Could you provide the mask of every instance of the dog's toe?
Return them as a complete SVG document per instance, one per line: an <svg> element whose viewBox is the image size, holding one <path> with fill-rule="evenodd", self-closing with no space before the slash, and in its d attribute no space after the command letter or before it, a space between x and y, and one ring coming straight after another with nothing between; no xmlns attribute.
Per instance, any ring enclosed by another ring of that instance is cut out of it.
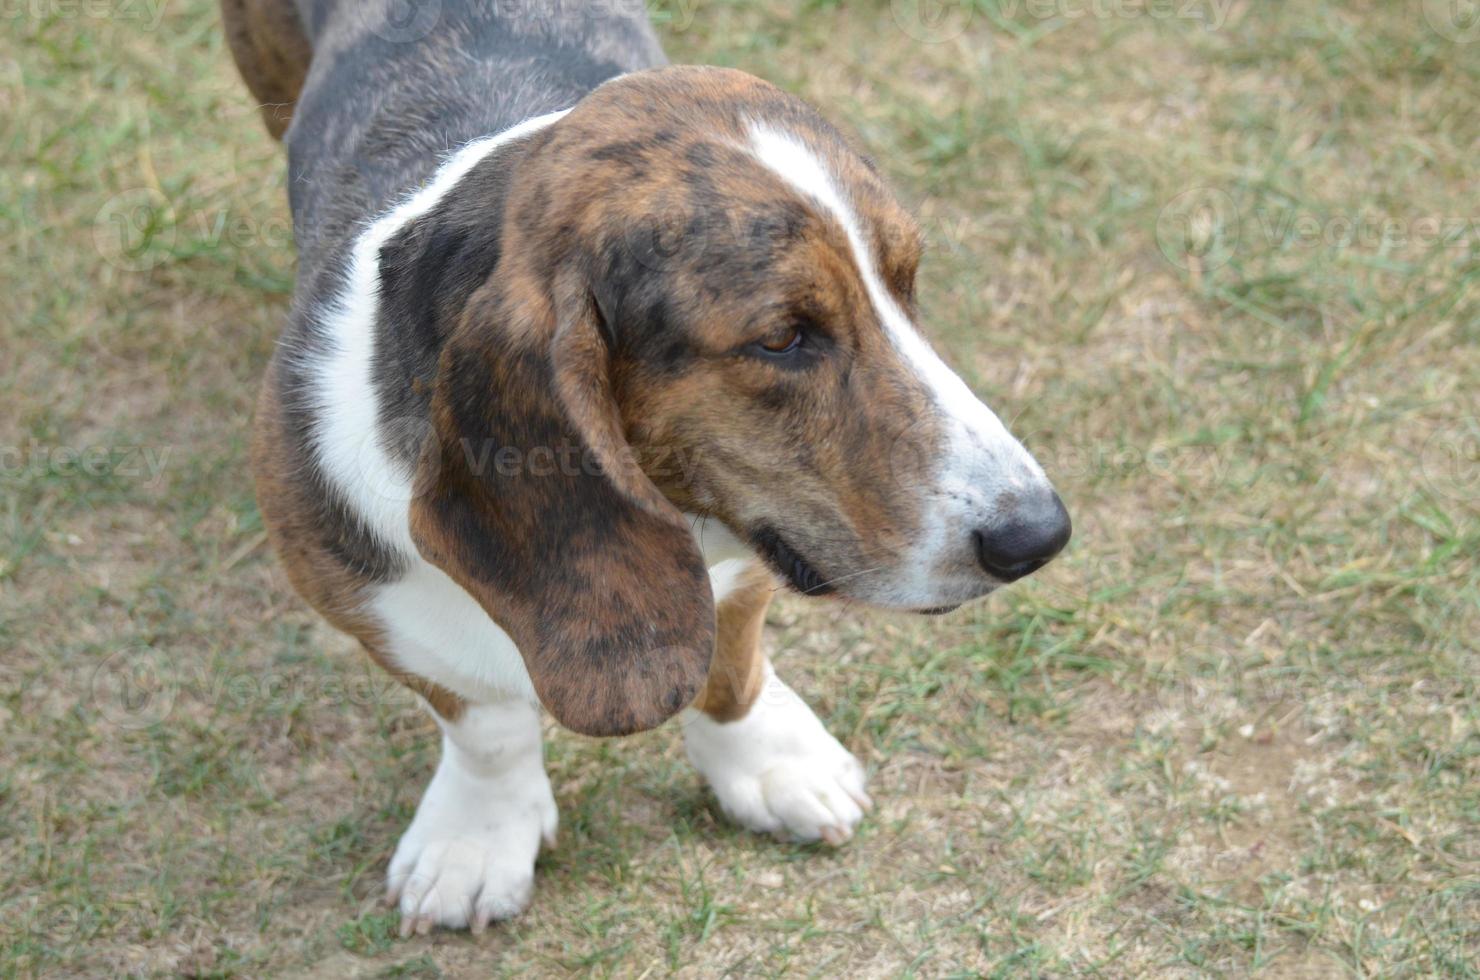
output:
<svg viewBox="0 0 1480 980"><path fill-rule="evenodd" d="M435 926L453 929L470 928L480 932L492 921L510 919L528 908L533 892L533 861L538 849L538 837L532 843L503 840L490 836L466 836L449 839L425 841L403 839L388 874L387 895L399 908L401 916L400 936L425 935Z"/></svg>
<svg viewBox="0 0 1480 980"><path fill-rule="evenodd" d="M706 777L726 815L748 829L808 841L823 841L836 847L849 839L872 804L866 791L864 769L857 759L826 731L810 710L773 675L768 680L768 694L760 698L747 716L737 721L720 723L699 714L688 719L685 731L686 747L692 761Z"/></svg>
<svg viewBox="0 0 1480 980"><path fill-rule="evenodd" d="M861 792L862 779L861 768L851 755L842 760L787 762L766 771L760 776L761 794L768 809L785 832L793 838L806 841L820 840L834 846L840 845L849 839L862 819L864 811L846 786L855 783Z"/></svg>

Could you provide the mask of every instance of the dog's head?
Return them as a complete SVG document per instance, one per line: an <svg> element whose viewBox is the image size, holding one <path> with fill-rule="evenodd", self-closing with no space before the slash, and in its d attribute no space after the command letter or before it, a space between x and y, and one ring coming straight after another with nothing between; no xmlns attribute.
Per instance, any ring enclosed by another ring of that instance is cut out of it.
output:
<svg viewBox="0 0 1480 980"><path fill-rule="evenodd" d="M515 632L540 695L562 721L579 730L608 733L649 727L688 701L702 682L712 642L713 612L705 570L683 511L720 522L803 593L832 592L880 606L924 612L950 608L1037 569L1061 549L1071 533L1068 515L1040 467L916 332L914 290L921 235L870 164L805 104L746 74L715 69L671 68L629 75L606 84L525 144L503 201L499 264L468 303L442 355L433 405L438 441L423 461L424 491L412 513L418 545Z"/></svg>

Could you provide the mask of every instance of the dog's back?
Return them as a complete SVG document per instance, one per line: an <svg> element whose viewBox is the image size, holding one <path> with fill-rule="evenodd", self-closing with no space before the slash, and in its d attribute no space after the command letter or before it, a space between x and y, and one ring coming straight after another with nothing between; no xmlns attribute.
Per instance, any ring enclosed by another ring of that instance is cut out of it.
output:
<svg viewBox="0 0 1480 980"><path fill-rule="evenodd" d="M618 0L594 4L577 0L437 0L409 4L380 0L223 0L222 10L232 51L245 82L260 101L269 131L286 142L289 160L289 192L302 272L310 276L346 234L424 181L450 152L476 138L502 131L522 120L571 105L609 77L665 62L640 0Z"/></svg>

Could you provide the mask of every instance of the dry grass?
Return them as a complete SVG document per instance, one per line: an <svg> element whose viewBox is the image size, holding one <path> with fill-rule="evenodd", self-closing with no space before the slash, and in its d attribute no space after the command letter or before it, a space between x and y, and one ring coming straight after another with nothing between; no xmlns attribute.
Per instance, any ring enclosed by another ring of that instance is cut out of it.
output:
<svg viewBox="0 0 1480 980"><path fill-rule="evenodd" d="M265 550L243 457L250 398L292 288L281 162L233 75L211 3L33 0L9 7L0 57L0 373L0 725L0 975L415 976L512 974L926 976L1477 976L1480 953L1480 656L1480 252L1480 40L1440 2L976 0L921 22L904 3L666 2L655 9L675 58L743 66L805 95L860 134L918 210L933 239L921 289L934 333L972 383L1009 416L1059 484L1077 519L1072 551L1035 580L937 623L786 601L768 637L783 672L869 766L878 812L841 852L772 844L719 822L669 729L608 745L552 731L549 762L564 821L529 915L478 939L447 934L400 943L375 899L386 859L436 758L428 721L296 600Z"/></svg>

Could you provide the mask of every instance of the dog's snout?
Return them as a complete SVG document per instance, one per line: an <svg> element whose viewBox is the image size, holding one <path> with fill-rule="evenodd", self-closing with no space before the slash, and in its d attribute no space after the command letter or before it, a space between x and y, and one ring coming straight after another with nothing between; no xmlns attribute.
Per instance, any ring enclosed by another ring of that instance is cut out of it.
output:
<svg viewBox="0 0 1480 980"><path fill-rule="evenodd" d="M1004 520L990 527L973 530L973 542L978 563L992 576L1004 582L1015 581L1039 569L1061 551L1071 536L1072 524L1064 504L1056 492L1049 490L1020 502Z"/></svg>

